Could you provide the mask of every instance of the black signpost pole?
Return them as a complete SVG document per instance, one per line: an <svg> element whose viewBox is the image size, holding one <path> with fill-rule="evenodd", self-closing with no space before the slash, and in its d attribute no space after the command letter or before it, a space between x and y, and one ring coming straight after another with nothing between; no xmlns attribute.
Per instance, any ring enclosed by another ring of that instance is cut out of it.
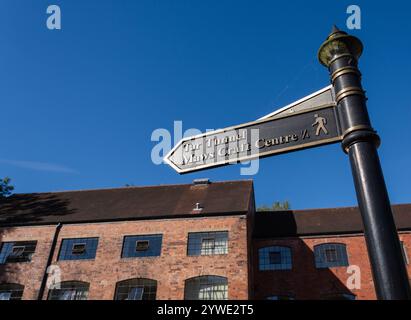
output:
<svg viewBox="0 0 411 320"><path fill-rule="evenodd" d="M335 28L319 49L318 56L321 63L329 69L332 83L334 88L338 114L343 134L342 147L349 156L359 206L363 221L368 252L371 264L375 287L378 299L390 300L411 298L409 282L405 265L385 183L377 151L381 140L371 125L366 106L366 98L361 83L361 76L357 63L363 48L359 39Z"/></svg>

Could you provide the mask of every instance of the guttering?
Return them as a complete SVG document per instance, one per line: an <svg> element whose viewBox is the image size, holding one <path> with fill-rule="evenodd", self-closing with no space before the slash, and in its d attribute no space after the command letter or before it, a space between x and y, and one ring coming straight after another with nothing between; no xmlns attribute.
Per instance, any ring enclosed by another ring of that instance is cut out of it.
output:
<svg viewBox="0 0 411 320"><path fill-rule="evenodd" d="M62 225L63 224L59 223L56 226L53 238L51 247L50 249L48 258L46 266L43 275L38 295L37 300L42 300L44 295L44 292L46 287L48 275L48 270L51 265L57 243L58 238Z"/></svg>

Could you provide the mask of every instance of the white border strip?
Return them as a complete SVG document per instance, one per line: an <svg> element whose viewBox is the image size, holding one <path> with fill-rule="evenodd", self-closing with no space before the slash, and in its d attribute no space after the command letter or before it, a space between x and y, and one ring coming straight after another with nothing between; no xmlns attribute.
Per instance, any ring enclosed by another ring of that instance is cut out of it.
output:
<svg viewBox="0 0 411 320"><path fill-rule="evenodd" d="M294 106L312 98L313 97L319 95L324 92L327 91L332 88L332 85L330 85L317 91L300 99L277 110L258 119L259 120L261 120L269 118L274 116Z"/></svg>

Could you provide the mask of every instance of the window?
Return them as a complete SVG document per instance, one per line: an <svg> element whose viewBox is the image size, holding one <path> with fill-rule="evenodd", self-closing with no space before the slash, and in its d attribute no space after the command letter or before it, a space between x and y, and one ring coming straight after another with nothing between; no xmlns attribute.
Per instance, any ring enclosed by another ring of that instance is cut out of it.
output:
<svg viewBox="0 0 411 320"><path fill-rule="evenodd" d="M345 244L329 243L318 245L314 247L315 263L317 268L324 268L344 266L349 266L348 258Z"/></svg>
<svg viewBox="0 0 411 320"><path fill-rule="evenodd" d="M149 249L149 241L137 241L136 244L136 251L145 251Z"/></svg>
<svg viewBox="0 0 411 320"><path fill-rule="evenodd" d="M290 295L272 295L274 296L270 296L266 297L266 300L295 300L294 296Z"/></svg>
<svg viewBox="0 0 411 320"><path fill-rule="evenodd" d="M24 288L24 286L19 284L5 283L4 284L0 284L0 300L21 300Z"/></svg>
<svg viewBox="0 0 411 320"><path fill-rule="evenodd" d="M279 246L273 246L269 247L259 248L259 271L270 270L292 270L292 262L291 249L287 247Z"/></svg>
<svg viewBox="0 0 411 320"><path fill-rule="evenodd" d="M11 292L9 291L0 291L0 301L12 300L11 299Z"/></svg>
<svg viewBox="0 0 411 320"><path fill-rule="evenodd" d="M146 257L159 256L161 255L162 241L162 235L140 235L138 236L126 236L124 237L122 253L122 258L139 257Z"/></svg>
<svg viewBox="0 0 411 320"><path fill-rule="evenodd" d="M333 294L329 294L325 295L322 296L322 300L355 300L356 298L356 296L352 294L342 293L337 293Z"/></svg>
<svg viewBox="0 0 411 320"><path fill-rule="evenodd" d="M185 280L185 285L184 300L228 300L228 281L226 277L214 276L210 275L208 276L202 276L189 279Z"/></svg>
<svg viewBox="0 0 411 320"><path fill-rule="evenodd" d="M30 262L35 251L37 243L37 241L19 241L17 242L5 242L1 245L0 258L0 264L9 263L26 262Z"/></svg>
<svg viewBox="0 0 411 320"><path fill-rule="evenodd" d="M188 238L188 250L187 254L190 256L207 255L228 254L228 231L220 231L218 232L207 232L189 233Z"/></svg>
<svg viewBox="0 0 411 320"><path fill-rule="evenodd" d="M407 252L406 247L403 241L399 242L401 243L401 247L404 260L406 264L409 264L409 261Z"/></svg>
<svg viewBox="0 0 411 320"><path fill-rule="evenodd" d="M115 296L115 300L156 300L157 282L156 280L137 278L135 279L131 279L122 281L117 283L116 288Z"/></svg>
<svg viewBox="0 0 411 320"><path fill-rule="evenodd" d="M337 252L335 248L331 248L333 249L325 249L325 254L327 262L336 262L337 260Z"/></svg>
<svg viewBox="0 0 411 320"><path fill-rule="evenodd" d="M60 289L54 289L50 290L48 296L48 300L87 300L88 296L89 288L89 283L85 282L75 281L66 281L56 285L56 287L60 287Z"/></svg>
<svg viewBox="0 0 411 320"><path fill-rule="evenodd" d="M24 253L25 250L25 246L14 246L12 249L12 251L10 255L10 256L17 257L22 257Z"/></svg>
<svg viewBox="0 0 411 320"><path fill-rule="evenodd" d="M79 238L75 239L63 239L61 247L59 256L59 260L74 260L93 259L95 258L98 244L98 238Z"/></svg>
<svg viewBox="0 0 411 320"><path fill-rule="evenodd" d="M86 244L84 243L80 243L78 244L74 243L72 249L72 254L75 255L80 255L85 254L86 250Z"/></svg>
<svg viewBox="0 0 411 320"><path fill-rule="evenodd" d="M212 254L215 250L215 239L213 238L204 238L206 239L202 239L201 248L201 254L207 255Z"/></svg>
<svg viewBox="0 0 411 320"><path fill-rule="evenodd" d="M279 251L275 251L277 252L269 252L269 263L272 264L281 264L281 252Z"/></svg>

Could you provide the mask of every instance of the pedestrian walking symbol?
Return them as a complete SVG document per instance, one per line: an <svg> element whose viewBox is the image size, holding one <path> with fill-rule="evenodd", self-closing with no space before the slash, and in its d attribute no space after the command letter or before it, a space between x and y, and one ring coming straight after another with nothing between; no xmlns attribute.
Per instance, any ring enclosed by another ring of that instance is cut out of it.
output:
<svg viewBox="0 0 411 320"><path fill-rule="evenodd" d="M328 132L328 131L325 125L327 124L327 119L318 115L319 114L316 114L314 115L315 121L312 125L313 127L317 126L316 131L316 136L319 136L322 130L327 136Z"/></svg>

